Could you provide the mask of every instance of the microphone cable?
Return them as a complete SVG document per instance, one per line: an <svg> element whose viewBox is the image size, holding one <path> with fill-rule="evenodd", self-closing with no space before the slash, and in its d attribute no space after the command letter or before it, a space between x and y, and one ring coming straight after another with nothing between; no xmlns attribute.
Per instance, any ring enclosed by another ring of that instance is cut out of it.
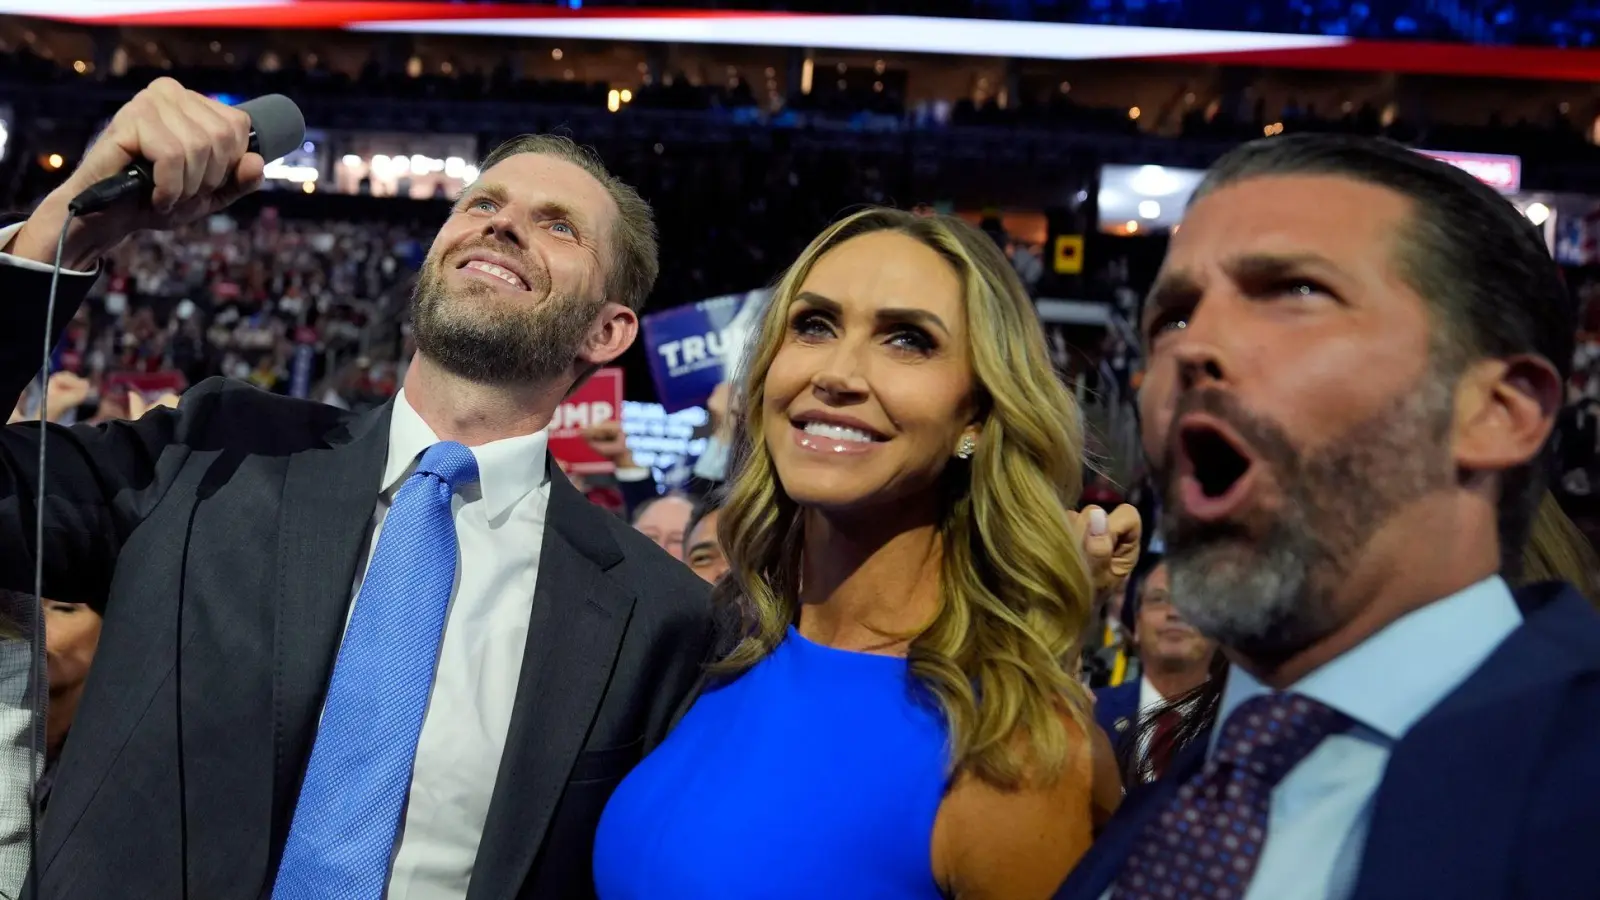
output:
<svg viewBox="0 0 1600 900"><path fill-rule="evenodd" d="M39 785L46 763L46 726L48 683L44 615L44 553L47 449L49 434L48 410L50 363L54 346L54 316L67 236L76 211L69 205L58 239L52 271L42 338L39 402L39 442L37 458L37 489L35 493L35 555L33 600L30 613L31 657L29 671L32 732L30 741L28 806L29 810L29 832L28 895L36 899L42 893L39 865L39 830L41 815Z"/></svg>

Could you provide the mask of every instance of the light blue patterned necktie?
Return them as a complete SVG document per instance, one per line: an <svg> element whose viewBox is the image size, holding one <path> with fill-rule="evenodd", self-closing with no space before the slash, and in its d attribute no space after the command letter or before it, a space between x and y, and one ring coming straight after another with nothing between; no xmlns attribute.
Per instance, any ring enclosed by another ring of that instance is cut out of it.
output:
<svg viewBox="0 0 1600 900"><path fill-rule="evenodd" d="M273 900L379 900L383 895L434 673L457 565L457 541L450 508L453 489L478 481L477 463L470 450L458 443L442 442L428 448L414 472L400 488L382 524L377 546L362 584L340 648L273 893Z"/></svg>

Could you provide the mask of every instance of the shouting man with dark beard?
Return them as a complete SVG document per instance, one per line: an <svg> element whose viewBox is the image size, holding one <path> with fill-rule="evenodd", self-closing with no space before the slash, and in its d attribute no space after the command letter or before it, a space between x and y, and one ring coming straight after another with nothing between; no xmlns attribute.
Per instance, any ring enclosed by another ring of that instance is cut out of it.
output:
<svg viewBox="0 0 1600 900"><path fill-rule="evenodd" d="M1179 752L1162 780L1128 800L1057 900L1191 898L1348 900L1589 897L1597 884L1593 839L1600 831L1600 618L1572 587L1555 583L1510 591L1548 471L1550 434L1574 351L1575 311L1538 231L1499 195L1464 173L1391 142L1301 134L1253 143L1224 156L1199 187L1148 299L1143 324L1149 367L1140 395L1145 449L1163 491L1173 607L1219 644L1232 666L1220 693L1186 704L1216 722Z"/></svg>
<svg viewBox="0 0 1600 900"><path fill-rule="evenodd" d="M629 348L658 269L655 223L646 202L569 139L533 136L510 141L489 156L434 238L415 300L416 355L400 396L359 417L216 378L190 390L179 408L99 427L9 426L0 440L0 588L32 592L34 560L42 556L46 597L87 604L105 616L99 650L61 761L39 847L38 898L175 897L373 900L592 897L590 850L601 810L615 785L661 738L698 675L711 639L708 590L699 578L617 518L588 503L548 458L545 427L573 385ZM96 278L99 257L133 232L199 221L261 183L264 161L248 150L248 116L162 78L120 110L71 178L22 225L0 231L0 336L6 343L0 396L17 397L35 369L58 239L64 241L56 328L64 327ZM66 205L79 192L143 156L153 165L153 196L69 222ZM43 508L45 545L35 547L33 511ZM0 784L28 784L27 773L1 773ZM36 466L48 436L47 481Z"/></svg>

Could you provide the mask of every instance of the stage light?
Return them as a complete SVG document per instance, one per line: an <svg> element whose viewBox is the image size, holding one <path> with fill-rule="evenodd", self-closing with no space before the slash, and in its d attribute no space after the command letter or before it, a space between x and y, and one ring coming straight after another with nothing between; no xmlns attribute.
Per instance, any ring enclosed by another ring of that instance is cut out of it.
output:
<svg viewBox="0 0 1600 900"><path fill-rule="evenodd" d="M1155 200L1145 200L1139 203L1138 209L1139 215L1145 219L1157 219L1161 214L1161 207Z"/></svg>
<svg viewBox="0 0 1600 900"><path fill-rule="evenodd" d="M1545 204L1536 201L1528 205L1524 211L1524 215L1530 222L1536 226L1542 225L1550 218L1551 210Z"/></svg>

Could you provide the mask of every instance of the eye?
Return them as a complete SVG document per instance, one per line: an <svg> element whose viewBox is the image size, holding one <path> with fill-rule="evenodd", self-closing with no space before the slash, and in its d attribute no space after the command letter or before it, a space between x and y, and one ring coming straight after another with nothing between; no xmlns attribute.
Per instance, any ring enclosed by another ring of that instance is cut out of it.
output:
<svg viewBox="0 0 1600 900"><path fill-rule="evenodd" d="M1155 341L1168 333L1184 330L1188 324L1188 312L1184 310L1171 310L1161 314L1152 320L1146 327L1146 341Z"/></svg>
<svg viewBox="0 0 1600 900"><path fill-rule="evenodd" d="M791 324L791 330L795 335L803 340L809 339L813 340L827 337L832 334L832 326L825 315L815 310L807 310L796 315Z"/></svg>
<svg viewBox="0 0 1600 900"><path fill-rule="evenodd" d="M561 234L571 237L576 237L576 231L571 224L565 221L557 221L552 223L550 227L552 231Z"/></svg>
<svg viewBox="0 0 1600 900"><path fill-rule="evenodd" d="M1298 299L1303 298L1326 297L1331 296L1331 291L1321 284L1313 280L1304 278L1295 278L1281 282L1274 286L1273 294Z"/></svg>
<svg viewBox="0 0 1600 900"><path fill-rule="evenodd" d="M893 346L923 355L931 353L935 348L935 343L931 336L923 329L911 326L902 326L897 328L889 335L889 342Z"/></svg>

